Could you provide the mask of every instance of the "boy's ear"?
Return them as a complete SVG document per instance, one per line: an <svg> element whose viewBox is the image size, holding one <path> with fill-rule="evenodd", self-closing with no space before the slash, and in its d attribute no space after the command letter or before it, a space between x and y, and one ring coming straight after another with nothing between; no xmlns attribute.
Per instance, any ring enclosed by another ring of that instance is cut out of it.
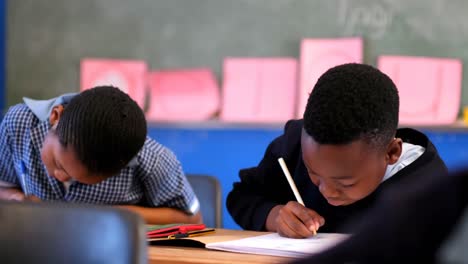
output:
<svg viewBox="0 0 468 264"><path fill-rule="evenodd" d="M390 143L387 148L386 157L388 164L391 165L397 162L402 152L402 144L403 142L401 138L394 138Z"/></svg>
<svg viewBox="0 0 468 264"><path fill-rule="evenodd" d="M63 105L58 105L54 107L53 108L51 112L49 117L49 121L52 126L54 126L59 123L58 122L62 114L64 109Z"/></svg>

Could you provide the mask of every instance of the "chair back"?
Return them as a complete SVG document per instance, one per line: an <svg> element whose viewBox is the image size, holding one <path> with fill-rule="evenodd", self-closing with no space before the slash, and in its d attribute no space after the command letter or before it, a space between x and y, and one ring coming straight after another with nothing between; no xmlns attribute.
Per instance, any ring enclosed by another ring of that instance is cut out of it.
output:
<svg viewBox="0 0 468 264"><path fill-rule="evenodd" d="M203 218L204 223L207 227L222 228L222 217L221 188L219 182L216 177L208 175L196 174L187 174L187 178L199 200L200 204L200 208Z"/></svg>
<svg viewBox="0 0 468 264"><path fill-rule="evenodd" d="M2 263L56 263L79 264L110 263L116 264L147 263L147 253L146 228L141 217L135 214L121 209L75 204L53 203L24 203L2 202L0 206L0 254Z"/></svg>

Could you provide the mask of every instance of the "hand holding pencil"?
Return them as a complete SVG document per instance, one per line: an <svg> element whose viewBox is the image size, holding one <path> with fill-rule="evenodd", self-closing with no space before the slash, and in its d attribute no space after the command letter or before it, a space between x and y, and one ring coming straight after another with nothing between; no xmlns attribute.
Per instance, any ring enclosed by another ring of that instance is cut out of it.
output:
<svg viewBox="0 0 468 264"><path fill-rule="evenodd" d="M270 212L267 219L267 229L273 230L277 232L282 236L296 238L303 238L315 235L319 227L324 224L324 218L312 209L306 208L302 199L283 159L281 157L278 161L282 169L295 196L297 201L291 201L284 205L275 206Z"/></svg>

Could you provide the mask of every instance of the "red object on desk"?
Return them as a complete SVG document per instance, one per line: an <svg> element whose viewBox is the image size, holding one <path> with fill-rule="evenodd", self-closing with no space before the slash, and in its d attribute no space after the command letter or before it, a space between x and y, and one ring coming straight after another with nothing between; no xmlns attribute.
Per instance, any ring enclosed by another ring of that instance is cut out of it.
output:
<svg viewBox="0 0 468 264"><path fill-rule="evenodd" d="M202 230L206 228L207 227L203 224L172 224L168 225L160 225L150 226L148 227L149 231L147 231L147 238L162 238L177 234L182 234L193 231Z"/></svg>

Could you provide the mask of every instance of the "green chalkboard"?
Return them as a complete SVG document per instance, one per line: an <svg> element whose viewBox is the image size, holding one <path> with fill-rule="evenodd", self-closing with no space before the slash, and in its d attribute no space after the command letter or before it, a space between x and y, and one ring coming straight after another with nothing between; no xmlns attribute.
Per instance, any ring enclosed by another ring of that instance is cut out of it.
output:
<svg viewBox="0 0 468 264"><path fill-rule="evenodd" d="M360 36L364 37L364 61L375 65L377 55L407 55L461 58L464 63L468 62L468 0L421 0L417 1L399 0L40 0L9 0L8 4L7 61L7 106L20 101L22 96L46 98L65 92L77 91L79 87L79 62L82 57L101 57L146 60L152 69L207 66L213 69L221 81L222 59L227 56L299 56L299 42L303 38L326 38ZM464 67L462 105L468 105L468 67Z"/></svg>

